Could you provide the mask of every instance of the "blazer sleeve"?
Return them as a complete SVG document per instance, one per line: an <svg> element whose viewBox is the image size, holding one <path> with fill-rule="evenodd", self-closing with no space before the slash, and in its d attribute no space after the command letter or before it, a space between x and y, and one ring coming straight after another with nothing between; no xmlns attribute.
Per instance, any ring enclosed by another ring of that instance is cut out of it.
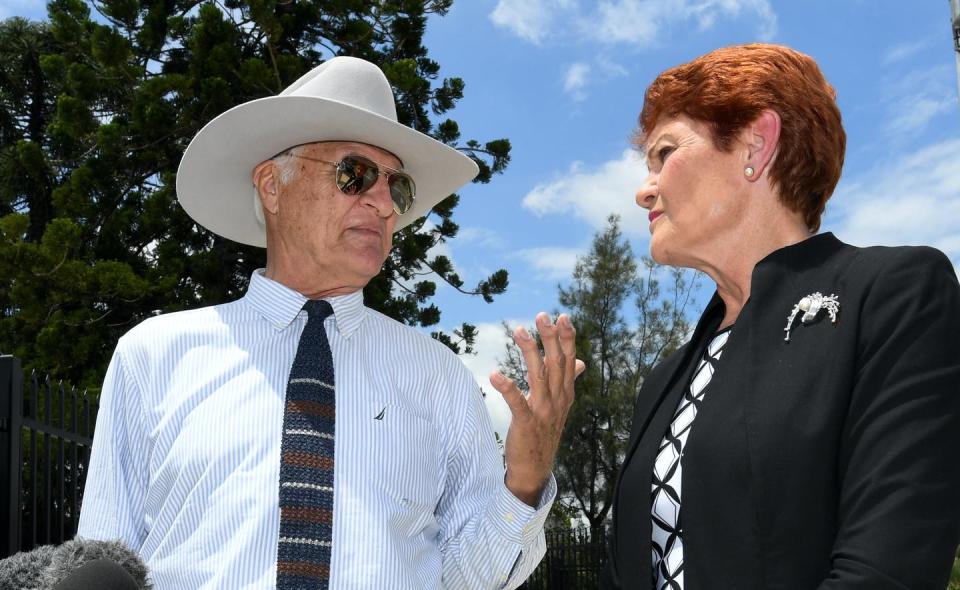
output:
<svg viewBox="0 0 960 590"><path fill-rule="evenodd" d="M821 590L858 589L945 589L960 535L960 362L960 287L950 261L940 252L930 248L900 248L885 261L862 300L855 383L839 445L840 489L838 511L838 532L832 554L832 571L820 586Z"/></svg>

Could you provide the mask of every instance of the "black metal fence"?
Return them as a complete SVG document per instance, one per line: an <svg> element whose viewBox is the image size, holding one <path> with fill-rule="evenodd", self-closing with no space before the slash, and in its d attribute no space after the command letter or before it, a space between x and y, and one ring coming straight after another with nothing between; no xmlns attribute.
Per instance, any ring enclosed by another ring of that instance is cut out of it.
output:
<svg viewBox="0 0 960 590"><path fill-rule="evenodd" d="M34 374L25 383L19 360L11 356L0 356L0 474L9 474L9 481L0 484L0 558L44 544L56 544L72 538L76 532L97 407L89 397L62 383L52 383L48 378L40 382Z"/></svg>
<svg viewBox="0 0 960 590"><path fill-rule="evenodd" d="M607 532L605 528L580 528L571 530L551 530L546 532L546 541L547 551L539 566L521 587L526 590L579 590L599 588L602 575L607 563Z"/></svg>

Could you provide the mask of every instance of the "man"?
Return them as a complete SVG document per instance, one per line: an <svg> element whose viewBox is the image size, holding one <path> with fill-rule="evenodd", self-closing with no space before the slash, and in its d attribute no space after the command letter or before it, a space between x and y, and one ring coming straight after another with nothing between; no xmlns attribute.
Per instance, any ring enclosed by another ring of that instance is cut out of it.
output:
<svg viewBox="0 0 960 590"><path fill-rule="evenodd" d="M267 269L253 273L247 295L229 304L151 318L121 338L105 380L78 536L124 539L145 559L157 588L516 588L544 555L542 526L557 491L550 470L581 363L574 358L574 331L565 315L554 325L545 313L537 317L546 356L522 328L515 334L531 370L529 398L498 373L491 378L513 411L504 470L478 388L456 356L437 342L362 305L362 287L380 271L395 233L477 174L476 164L458 152L398 123L389 83L376 66L355 58L337 57L312 70L278 96L257 100L232 108L202 129L186 151L178 173L178 197L185 210L198 222L221 236L267 248Z"/></svg>

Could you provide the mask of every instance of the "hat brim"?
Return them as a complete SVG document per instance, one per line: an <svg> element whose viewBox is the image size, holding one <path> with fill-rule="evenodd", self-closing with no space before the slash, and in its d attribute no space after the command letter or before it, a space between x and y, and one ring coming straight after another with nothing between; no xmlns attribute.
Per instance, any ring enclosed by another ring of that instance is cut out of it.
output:
<svg viewBox="0 0 960 590"><path fill-rule="evenodd" d="M305 96L276 96L256 100L237 106L223 113L207 124L193 139L186 150L179 166L176 182L178 200L185 211L198 223L217 234L241 243L262 247L266 246L265 227L256 219L252 171L259 163L289 148L300 144L325 141L347 141L370 144L394 154L403 163L403 168L415 181L417 189L414 205L408 212L398 217L395 232L428 213L432 207L474 178L479 170L476 163L464 154L406 126L372 112L330 99Z"/></svg>

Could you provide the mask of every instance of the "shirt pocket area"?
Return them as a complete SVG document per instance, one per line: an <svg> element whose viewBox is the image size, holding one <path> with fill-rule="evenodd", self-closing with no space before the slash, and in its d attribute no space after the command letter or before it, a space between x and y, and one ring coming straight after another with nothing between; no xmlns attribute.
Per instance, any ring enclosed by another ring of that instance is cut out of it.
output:
<svg viewBox="0 0 960 590"><path fill-rule="evenodd" d="M378 496L379 510L383 511L393 530L408 535L415 535L436 530L435 510L441 494L442 470L443 461L438 455L438 435L436 427L430 422L399 406L388 404L374 414L374 419L370 421L366 457L369 462L369 483Z"/></svg>

